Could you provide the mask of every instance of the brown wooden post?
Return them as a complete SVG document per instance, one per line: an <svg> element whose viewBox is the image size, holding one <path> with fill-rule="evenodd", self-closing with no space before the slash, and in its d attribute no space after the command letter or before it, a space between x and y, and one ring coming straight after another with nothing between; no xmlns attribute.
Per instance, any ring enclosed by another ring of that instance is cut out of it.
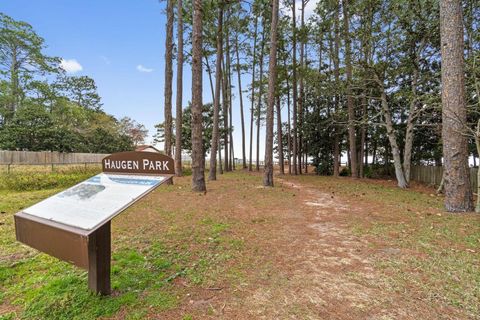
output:
<svg viewBox="0 0 480 320"><path fill-rule="evenodd" d="M88 283L89 289L98 294L105 295L109 295L111 291L110 273L111 253L111 222L109 221L92 234L89 236L88 247L88 259L89 263L88 270Z"/></svg>

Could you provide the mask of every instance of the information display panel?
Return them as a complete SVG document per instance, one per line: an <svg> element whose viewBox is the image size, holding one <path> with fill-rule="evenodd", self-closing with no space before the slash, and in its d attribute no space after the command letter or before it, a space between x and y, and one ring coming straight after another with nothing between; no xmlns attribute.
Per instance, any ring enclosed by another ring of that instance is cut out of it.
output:
<svg viewBox="0 0 480 320"><path fill-rule="evenodd" d="M70 188L23 210L24 213L28 214L51 221L86 230L91 230L100 225L106 220L110 220L133 202L159 185L167 178L163 176L125 175L115 174L101 173Z"/></svg>
<svg viewBox="0 0 480 320"><path fill-rule="evenodd" d="M159 153L143 152L120 152L105 157L102 161L103 172L44 200L15 214L15 230L17 240L31 247L88 270L88 286L93 292L104 295L111 294L110 275L111 253L111 220L117 215L157 187L171 180L175 171L173 159Z"/></svg>

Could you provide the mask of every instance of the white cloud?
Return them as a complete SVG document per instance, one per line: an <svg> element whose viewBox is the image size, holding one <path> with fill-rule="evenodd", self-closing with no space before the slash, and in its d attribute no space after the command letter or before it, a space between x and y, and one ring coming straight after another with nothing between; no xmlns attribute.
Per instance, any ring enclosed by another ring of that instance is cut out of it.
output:
<svg viewBox="0 0 480 320"><path fill-rule="evenodd" d="M317 5L320 0L310 0L306 3L305 8L305 21L312 16ZM286 15L290 17L292 17L292 10L290 5L286 6L280 7L280 10ZM300 20L301 14L301 7L302 1L300 0L296 0L295 5L296 3L296 15L298 20ZM297 27L299 27L300 22L297 22Z"/></svg>
<svg viewBox="0 0 480 320"><path fill-rule="evenodd" d="M102 55L102 56L99 57L104 61L105 64L110 65L111 63L111 62L107 57Z"/></svg>
<svg viewBox="0 0 480 320"><path fill-rule="evenodd" d="M80 64L76 59L62 59L60 63L60 67L68 73L75 73L83 70L83 68Z"/></svg>
<svg viewBox="0 0 480 320"><path fill-rule="evenodd" d="M136 69L140 72L144 72L149 73L154 71L154 69L145 67L143 65L139 64L140 65L137 65Z"/></svg>

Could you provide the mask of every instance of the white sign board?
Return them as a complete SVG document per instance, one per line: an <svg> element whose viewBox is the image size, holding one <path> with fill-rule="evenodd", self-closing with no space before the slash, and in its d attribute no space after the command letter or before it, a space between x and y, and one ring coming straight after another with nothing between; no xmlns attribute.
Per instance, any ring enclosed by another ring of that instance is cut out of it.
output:
<svg viewBox="0 0 480 320"><path fill-rule="evenodd" d="M67 225L87 230L91 230L106 220L110 219L133 202L160 184L167 177L157 176L121 175L101 173L64 191L42 201L28 208L23 210L23 212L31 215Z"/></svg>

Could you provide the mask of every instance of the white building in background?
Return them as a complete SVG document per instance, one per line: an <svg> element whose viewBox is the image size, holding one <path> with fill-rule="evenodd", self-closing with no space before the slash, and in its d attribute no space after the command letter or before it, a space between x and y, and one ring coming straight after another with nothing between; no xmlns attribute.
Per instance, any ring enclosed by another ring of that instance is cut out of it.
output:
<svg viewBox="0 0 480 320"><path fill-rule="evenodd" d="M151 145L138 145L137 147L136 145L135 151L149 152L162 153L164 153L163 152Z"/></svg>

